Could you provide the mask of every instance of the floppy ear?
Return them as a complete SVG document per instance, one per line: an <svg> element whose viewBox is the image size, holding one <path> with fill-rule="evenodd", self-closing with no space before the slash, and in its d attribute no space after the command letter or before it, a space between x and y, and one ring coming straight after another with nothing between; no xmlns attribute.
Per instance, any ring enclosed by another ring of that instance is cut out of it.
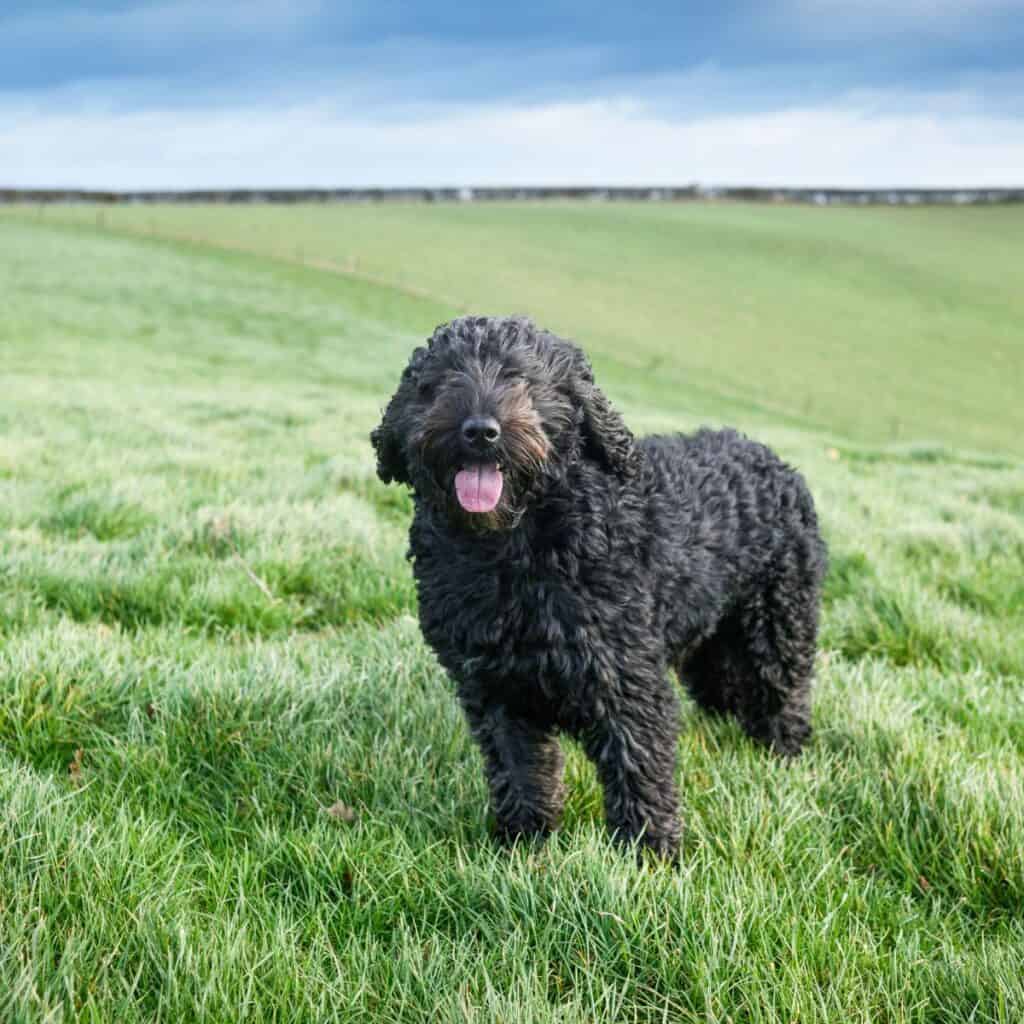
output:
<svg viewBox="0 0 1024 1024"><path fill-rule="evenodd" d="M370 439L377 455L377 475L385 483L397 482L403 484L411 483L403 445L403 418L414 394L418 370L426 356L426 349L421 347L414 350L409 363L403 372L398 388L389 403L378 427L371 432Z"/></svg>
<svg viewBox="0 0 1024 1024"><path fill-rule="evenodd" d="M392 411L395 399L392 399L380 425L370 433L370 439L376 452L377 460L376 474L385 483L397 482L407 484L409 483L407 464L394 427Z"/></svg>
<svg viewBox="0 0 1024 1024"><path fill-rule="evenodd" d="M583 454L597 461L606 469L623 479L636 475L641 463L641 456L632 433L604 394L595 384L591 367L583 353L576 348L570 387L575 400L582 412Z"/></svg>

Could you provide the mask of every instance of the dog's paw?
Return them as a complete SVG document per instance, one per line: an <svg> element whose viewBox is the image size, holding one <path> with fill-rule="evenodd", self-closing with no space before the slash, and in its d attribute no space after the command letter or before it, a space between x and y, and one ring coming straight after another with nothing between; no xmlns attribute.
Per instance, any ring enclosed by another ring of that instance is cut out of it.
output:
<svg viewBox="0 0 1024 1024"><path fill-rule="evenodd" d="M673 863L679 861L680 851L680 838L681 828L677 827L661 831L653 829L649 825L639 832L627 832L621 829L615 832L614 839L623 848L632 850L640 863L651 860Z"/></svg>
<svg viewBox="0 0 1024 1024"><path fill-rule="evenodd" d="M491 828L492 837L502 848L510 848L516 845L541 845L549 836L554 829L548 824L531 820L525 821L495 822Z"/></svg>
<svg viewBox="0 0 1024 1024"><path fill-rule="evenodd" d="M637 857L642 862L652 859L667 863L677 863L680 857L680 841L678 835L672 836L653 836L649 837L645 834L639 838L636 845Z"/></svg>
<svg viewBox="0 0 1024 1024"><path fill-rule="evenodd" d="M806 719L781 715L761 720L754 728L749 730L752 737L765 745L775 754L787 760L798 757L810 739L812 732L812 727Z"/></svg>

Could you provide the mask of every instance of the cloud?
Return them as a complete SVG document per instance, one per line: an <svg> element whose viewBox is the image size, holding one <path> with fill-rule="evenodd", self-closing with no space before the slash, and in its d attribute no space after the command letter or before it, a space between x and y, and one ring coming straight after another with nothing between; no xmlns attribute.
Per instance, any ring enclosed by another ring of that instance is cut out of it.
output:
<svg viewBox="0 0 1024 1024"><path fill-rule="evenodd" d="M820 100L856 88L949 88L963 74L1024 68L1024 0L910 0L895 4L881 0L785 0L772 6L741 0L712 5L655 0L639 5L594 4L586 0L519 0L514 4L477 4L440 0L427 4L405 0L172 0L144 3L55 0L10 0L0 7L0 90L42 96L47 90L103 86L112 105L142 107L163 93L184 105L233 106L240 96L260 95L267 102L297 99L302 88L329 81L359 91L368 104L378 90L388 103L396 96L463 102L584 99L607 95L609 81L683 75L705 66L774 83L769 98L780 92L813 92Z"/></svg>
<svg viewBox="0 0 1024 1024"><path fill-rule="evenodd" d="M914 112L876 96L870 109L854 101L764 113L669 117L650 104L631 99L521 105L486 105L434 110L412 119L361 117L320 102L269 110L243 107L215 110L96 113L78 116L13 109L0 110L0 164L9 185L141 188L550 184L736 184L866 186L1020 185L1024 160L1024 131L1020 120L937 103Z"/></svg>
<svg viewBox="0 0 1024 1024"><path fill-rule="evenodd" d="M784 0L775 6L739 0L714 6L658 0L632 8L573 0L522 0L514 5L467 5L446 0L426 5L403 0L173 0L128 4L121 0L7 0L0 11L0 174L7 183L139 187L495 183L726 183L884 185L1019 184L1024 173L1020 150L1024 119L1024 0Z"/></svg>
<svg viewBox="0 0 1024 1024"><path fill-rule="evenodd" d="M304 48L306 32L322 8L317 0L166 0L160 3L93 7L86 5L35 5L20 9L8 6L0 14L0 86L8 90L37 89L107 78L132 79L173 71L179 75L179 87L189 88L189 76L219 64L233 69L253 60L278 58Z"/></svg>

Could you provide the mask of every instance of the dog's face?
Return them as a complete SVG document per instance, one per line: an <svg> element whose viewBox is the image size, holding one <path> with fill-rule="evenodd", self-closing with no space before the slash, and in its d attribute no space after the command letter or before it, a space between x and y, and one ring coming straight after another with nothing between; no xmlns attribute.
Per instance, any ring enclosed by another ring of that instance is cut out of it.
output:
<svg viewBox="0 0 1024 1024"><path fill-rule="evenodd" d="M587 360L579 349L522 319L462 318L438 328L426 347L416 348L379 426L370 436L377 453L379 478L412 485L418 497L442 509L456 527L474 531L509 529L517 524L532 501L563 476L573 460L590 457L600 462L605 470L625 476L635 471L638 458L632 436L596 386Z"/></svg>

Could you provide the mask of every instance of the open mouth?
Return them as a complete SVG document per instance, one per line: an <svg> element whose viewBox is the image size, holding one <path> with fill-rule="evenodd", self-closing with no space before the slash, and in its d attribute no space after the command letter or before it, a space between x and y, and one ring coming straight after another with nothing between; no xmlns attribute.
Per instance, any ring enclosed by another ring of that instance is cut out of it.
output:
<svg viewBox="0 0 1024 1024"><path fill-rule="evenodd" d="M463 468L455 476L455 489L459 504L466 512L483 513L493 511L501 498L503 483L502 472L497 463L484 463Z"/></svg>

